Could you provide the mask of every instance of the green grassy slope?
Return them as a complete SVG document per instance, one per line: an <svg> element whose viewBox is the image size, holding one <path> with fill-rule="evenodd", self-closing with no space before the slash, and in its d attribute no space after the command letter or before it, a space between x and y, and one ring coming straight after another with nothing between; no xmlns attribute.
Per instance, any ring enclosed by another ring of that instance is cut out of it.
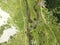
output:
<svg viewBox="0 0 60 45"><path fill-rule="evenodd" d="M57 19L58 18L54 17L52 12L51 11L49 12L47 8L43 6L46 6L44 4L44 0L10 0L4 1L6 0L0 0L0 7L4 10L8 12L10 14L11 18L8 22L14 25L18 28L19 32L11 39L10 38L9 42L1 44L2 45L60 45L60 35L59 37L60 33L59 30L60 32L60 25L59 25L56 23Z"/></svg>

